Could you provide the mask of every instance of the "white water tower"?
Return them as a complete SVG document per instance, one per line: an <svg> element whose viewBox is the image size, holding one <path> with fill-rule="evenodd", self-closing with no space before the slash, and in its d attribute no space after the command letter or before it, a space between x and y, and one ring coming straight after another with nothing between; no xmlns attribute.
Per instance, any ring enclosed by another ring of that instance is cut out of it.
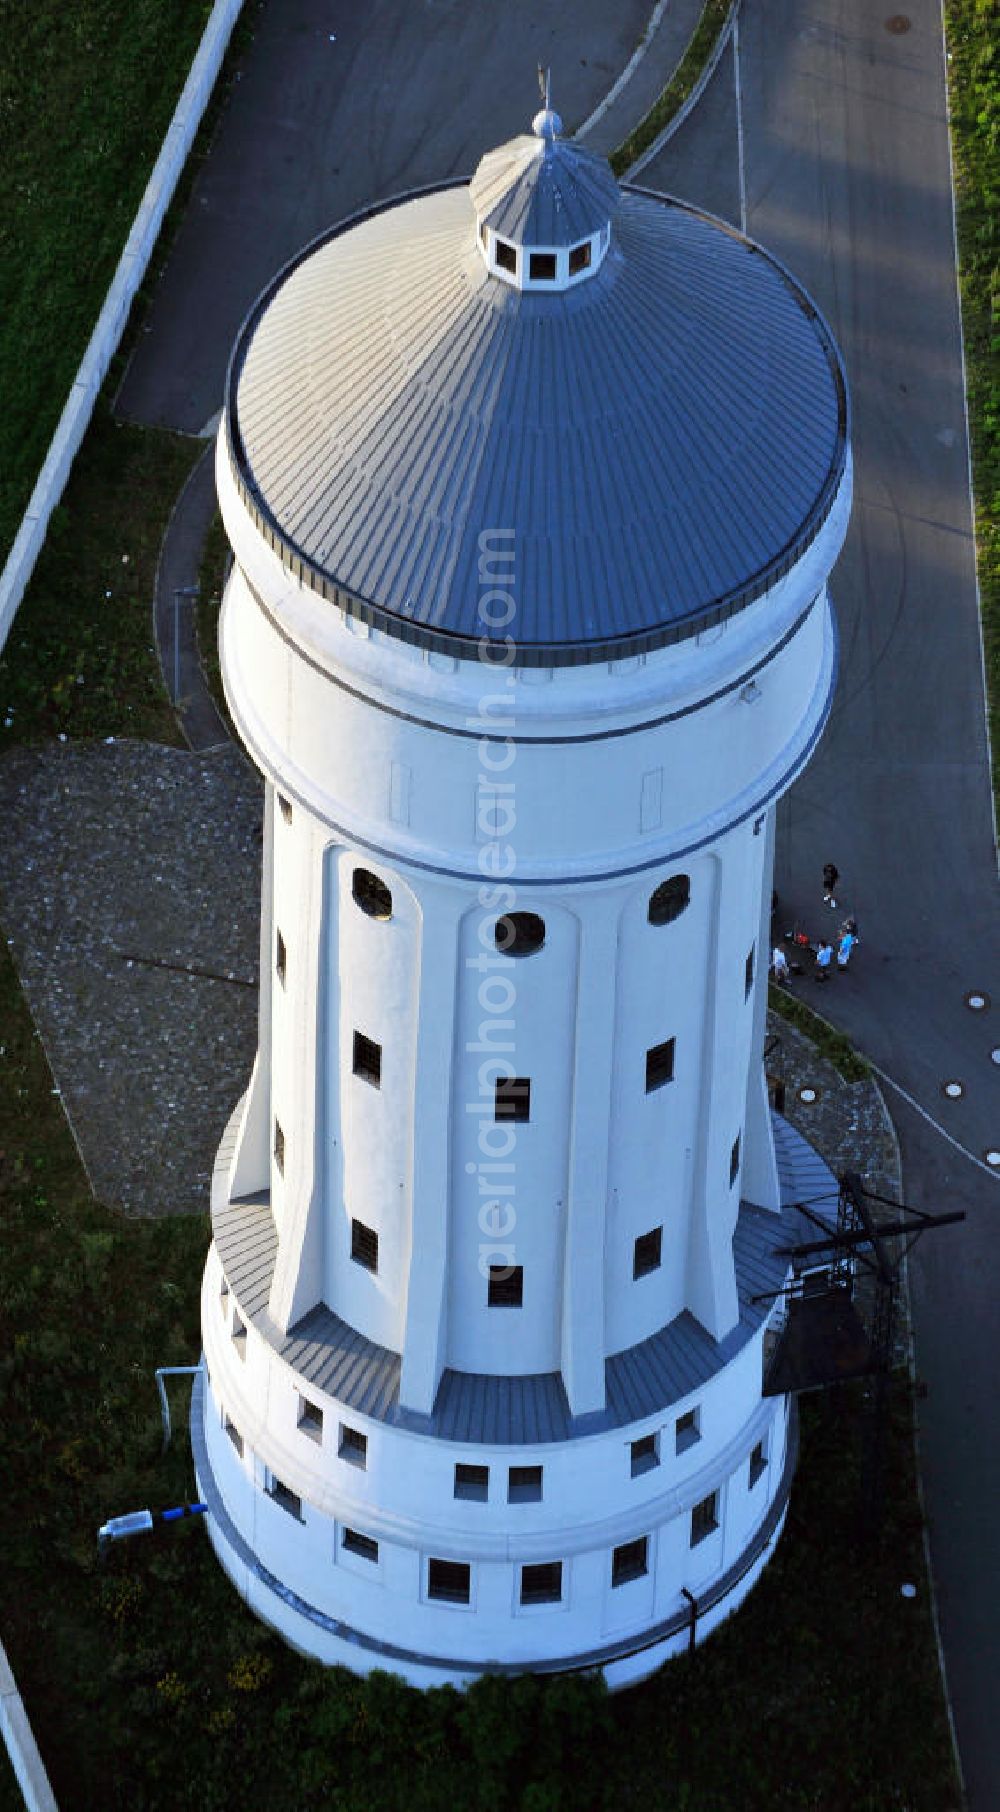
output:
<svg viewBox="0 0 1000 1812"><path fill-rule="evenodd" d="M759 1575L780 1536L795 1459L789 1400L761 1395L767 1296L786 1276L787 1215L817 1160L768 1108L762 1065L775 803L811 756L831 704L837 649L826 580L846 532L851 486L844 375L826 324L782 266L725 224L659 195L617 186L605 162L562 138L548 110L527 135L484 157L475 177L405 196L336 227L294 259L258 301L236 344L218 445L218 491L235 559L220 626L224 679L235 724L266 782L258 1059L218 1153L202 1308L205 1362L192 1417L198 1479L218 1557L250 1605L301 1650L360 1671L388 1667L416 1684L466 1683L480 1672L602 1667L613 1686L639 1678L731 1612Z"/></svg>

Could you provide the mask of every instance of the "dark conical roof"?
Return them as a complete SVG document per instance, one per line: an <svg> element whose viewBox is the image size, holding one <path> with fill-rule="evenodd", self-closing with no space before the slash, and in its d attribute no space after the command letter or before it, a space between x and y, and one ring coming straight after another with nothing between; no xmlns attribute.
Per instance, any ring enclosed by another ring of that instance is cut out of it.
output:
<svg viewBox="0 0 1000 1812"><path fill-rule="evenodd" d="M681 639L753 602L804 552L831 510L848 459L846 395L837 348L815 308L782 267L732 228L660 195L615 188L576 147L528 141L483 160L472 199L550 239L549 208L569 237L589 231L599 205L618 202L610 249L588 281L557 294L537 294L495 281L482 258L468 188L457 183L412 196L336 228L301 254L266 291L242 330L231 365L225 417L230 459L241 494L286 565L339 607L407 640L474 659L479 645L479 553L482 535L512 529L517 577L516 660L535 666L606 660ZM551 155L552 182L539 180Z"/></svg>

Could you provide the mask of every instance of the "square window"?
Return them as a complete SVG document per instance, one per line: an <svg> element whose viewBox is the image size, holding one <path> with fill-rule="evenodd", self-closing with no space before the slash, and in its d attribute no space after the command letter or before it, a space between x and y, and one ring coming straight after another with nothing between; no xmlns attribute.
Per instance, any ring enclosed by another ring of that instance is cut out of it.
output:
<svg viewBox="0 0 1000 1812"><path fill-rule="evenodd" d="M495 1118L497 1122L508 1120L518 1122L528 1122L530 1115L530 1079L520 1078L497 1079L495 1097Z"/></svg>
<svg viewBox="0 0 1000 1812"><path fill-rule="evenodd" d="M568 268L571 276L589 267L591 263L591 243L587 241L570 249Z"/></svg>
<svg viewBox="0 0 1000 1812"><path fill-rule="evenodd" d="M686 1451L700 1440L700 1413L698 1409L692 1409L678 1418L675 1427L675 1441L676 1453L680 1454Z"/></svg>
<svg viewBox="0 0 1000 1812"><path fill-rule="evenodd" d="M228 1414L223 1414L223 1426L238 1455L242 1459L244 1455L244 1444L243 1437Z"/></svg>
<svg viewBox="0 0 1000 1812"><path fill-rule="evenodd" d="M698 1545L718 1528L718 1492L713 1492L694 1506L691 1515L691 1523L690 1546Z"/></svg>
<svg viewBox="0 0 1000 1812"><path fill-rule="evenodd" d="M554 1562L522 1566L520 1599L521 1605L560 1602L562 1597L562 1562Z"/></svg>
<svg viewBox="0 0 1000 1812"><path fill-rule="evenodd" d="M767 1469L767 1460L763 1441L759 1441L752 1450L749 1462L749 1488L753 1489Z"/></svg>
<svg viewBox="0 0 1000 1812"><path fill-rule="evenodd" d="M351 1258L374 1274L378 1269L378 1233L356 1219L352 1219L351 1228Z"/></svg>
<svg viewBox="0 0 1000 1812"><path fill-rule="evenodd" d="M278 794L278 803L282 817L286 823L291 823L292 819L292 804L285 796Z"/></svg>
<svg viewBox="0 0 1000 1812"><path fill-rule="evenodd" d="M547 252L532 252L529 258L529 269L530 279L534 281L546 281L555 280L557 272L557 259L555 253Z"/></svg>
<svg viewBox="0 0 1000 1812"><path fill-rule="evenodd" d="M491 1266L489 1268L488 1293L488 1307L521 1307L523 1300L523 1266Z"/></svg>
<svg viewBox="0 0 1000 1812"><path fill-rule="evenodd" d="M647 1050L646 1057L646 1093L652 1092L672 1081L674 1076L675 1039L672 1038Z"/></svg>
<svg viewBox="0 0 1000 1812"><path fill-rule="evenodd" d="M755 946L752 946L747 956L745 966L745 999L749 999L753 986L754 978Z"/></svg>
<svg viewBox="0 0 1000 1812"><path fill-rule="evenodd" d="M513 274L516 270L516 252L514 246L498 238L495 241L495 262L498 267Z"/></svg>
<svg viewBox="0 0 1000 1812"><path fill-rule="evenodd" d="M295 1518L302 1520L301 1513L301 1498L275 1476L271 1473L268 1478L267 1493L275 1503Z"/></svg>
<svg viewBox="0 0 1000 1812"><path fill-rule="evenodd" d="M232 1331L232 1340L239 1356L245 1363L246 1355L247 1333L245 1325L239 1314L234 1311Z"/></svg>
<svg viewBox="0 0 1000 1812"><path fill-rule="evenodd" d="M662 1227L658 1227L636 1238L634 1246L633 1279L638 1280L661 1266Z"/></svg>
<svg viewBox="0 0 1000 1812"><path fill-rule="evenodd" d="M654 1433L640 1438L630 1444L631 1477L636 1477L659 1466L658 1436Z"/></svg>
<svg viewBox="0 0 1000 1812"><path fill-rule="evenodd" d="M276 1168L280 1174L284 1175L285 1157L285 1140L283 1130L279 1122L275 1119L274 1126L274 1138L273 1151Z"/></svg>
<svg viewBox="0 0 1000 1812"><path fill-rule="evenodd" d="M342 1532L342 1546L344 1550L372 1563L378 1563L379 1551L377 1541L345 1526Z"/></svg>
<svg viewBox="0 0 1000 1812"><path fill-rule="evenodd" d="M459 1464L455 1465L454 1480L454 1498L469 1501L488 1502L489 1470L486 1466Z"/></svg>
<svg viewBox="0 0 1000 1812"><path fill-rule="evenodd" d="M307 1398L300 1394L297 1420L299 1429L321 1443L323 1426L323 1410Z"/></svg>
<svg viewBox="0 0 1000 1812"><path fill-rule="evenodd" d="M381 1081L381 1068L382 1046L355 1030L353 1037L353 1073L379 1089Z"/></svg>
<svg viewBox="0 0 1000 1812"><path fill-rule="evenodd" d="M618 1587L632 1580L646 1575L648 1568L647 1560L648 1538L642 1537L613 1549L612 1562L612 1588Z"/></svg>
<svg viewBox="0 0 1000 1812"><path fill-rule="evenodd" d="M515 1467L511 1466L508 1475L508 1503L518 1503L537 1502L542 1500L542 1466L531 1466Z"/></svg>
<svg viewBox="0 0 1000 1812"><path fill-rule="evenodd" d="M362 1469L367 1468L367 1436L349 1425L341 1424L338 1449L338 1457Z"/></svg>
<svg viewBox="0 0 1000 1812"><path fill-rule="evenodd" d="M740 1136L738 1135L732 1146L730 1164L730 1187L735 1183L739 1173L740 1163Z"/></svg>
<svg viewBox="0 0 1000 1812"><path fill-rule="evenodd" d="M276 949L275 966L278 979L284 986L286 979L286 968L287 960L285 943L281 931L276 932Z"/></svg>
<svg viewBox="0 0 1000 1812"><path fill-rule="evenodd" d="M470 1564L453 1562L437 1559L430 1559L428 1565L428 1598L450 1602L468 1604L470 1600L471 1571Z"/></svg>

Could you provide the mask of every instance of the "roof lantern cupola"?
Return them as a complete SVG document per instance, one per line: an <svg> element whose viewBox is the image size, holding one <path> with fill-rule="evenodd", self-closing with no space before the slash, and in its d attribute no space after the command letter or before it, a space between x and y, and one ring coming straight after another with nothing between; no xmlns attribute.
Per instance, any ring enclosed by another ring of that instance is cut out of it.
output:
<svg viewBox="0 0 1000 1812"><path fill-rule="evenodd" d="M620 192L607 160L562 137L562 119L551 107L546 74L544 88L545 105L534 117L531 134L523 134L483 156L469 187L476 214L479 249L491 275L522 291L561 292L595 275L608 251L612 219L619 205Z"/></svg>

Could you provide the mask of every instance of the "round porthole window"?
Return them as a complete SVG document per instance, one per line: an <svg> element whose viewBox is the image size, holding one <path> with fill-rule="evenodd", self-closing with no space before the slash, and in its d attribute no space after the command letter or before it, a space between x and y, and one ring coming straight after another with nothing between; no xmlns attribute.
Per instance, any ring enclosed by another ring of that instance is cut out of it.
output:
<svg viewBox="0 0 1000 1812"><path fill-rule="evenodd" d="M516 957L532 954L541 948L545 939L545 924L540 916L529 912L513 912L496 920L495 933L496 949L503 954Z"/></svg>
<svg viewBox="0 0 1000 1812"><path fill-rule="evenodd" d="M648 919L651 924L664 925L678 918L690 903L690 878L685 874L677 874L667 879L658 886L650 897L648 907Z"/></svg>
<svg viewBox="0 0 1000 1812"><path fill-rule="evenodd" d="M388 920L392 914L392 896L390 890L379 877L367 869L357 868L353 872L352 891L354 900L361 910L371 917L381 920Z"/></svg>

